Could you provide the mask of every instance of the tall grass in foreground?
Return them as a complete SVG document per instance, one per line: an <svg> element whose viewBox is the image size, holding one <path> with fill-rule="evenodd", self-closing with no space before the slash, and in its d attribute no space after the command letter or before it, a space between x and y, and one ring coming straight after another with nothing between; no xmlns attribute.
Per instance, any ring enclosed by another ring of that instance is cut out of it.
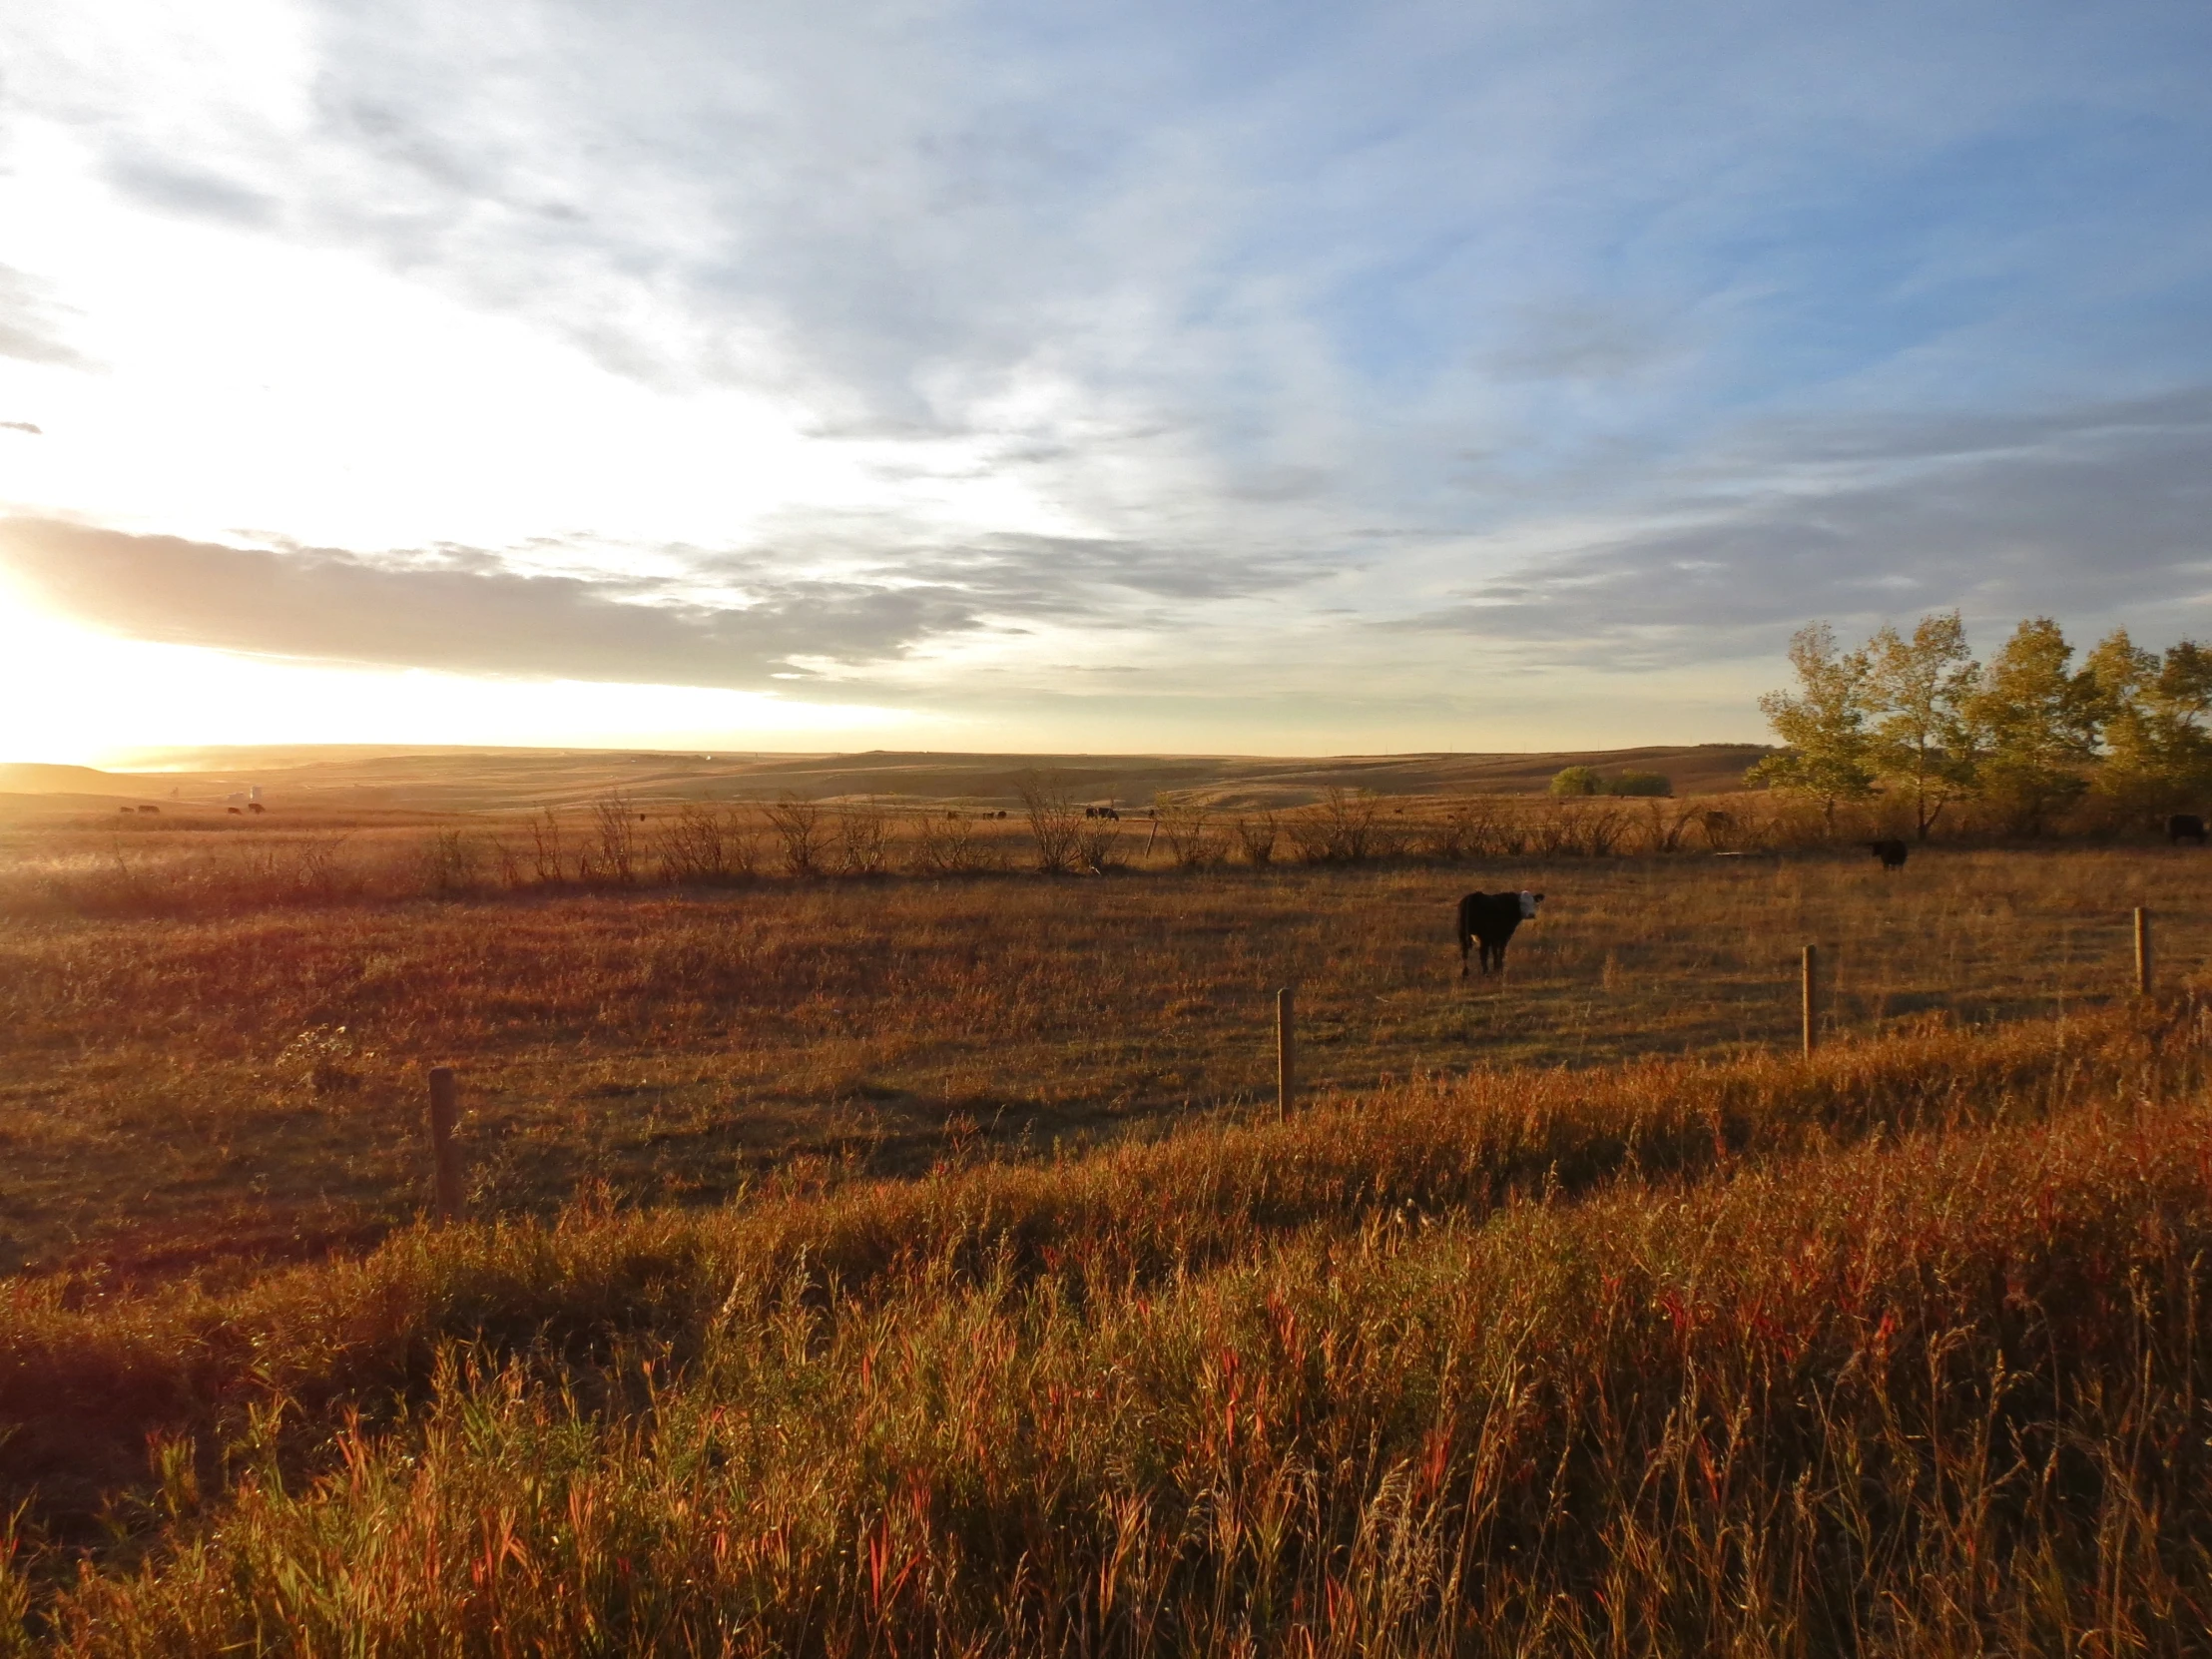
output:
<svg viewBox="0 0 2212 1659"><path fill-rule="evenodd" d="M83 1302L66 1283L18 1286L0 1371L8 1478L35 1500L0 1608L27 1605L53 1645L79 1652L355 1651L1868 1653L2201 1651L2212 1606L2206 1252L2212 1248L2212 1116L2203 1105L2204 1020L2188 1008L1970 1036L1900 1038L1819 1057L1415 1083L1277 1123L1206 1131L1053 1166L975 1169L692 1216L576 1214L559 1227L406 1234L363 1262L285 1273L239 1291ZM68 1481L118 1534L69 1576Z"/></svg>
<svg viewBox="0 0 2212 1659"><path fill-rule="evenodd" d="M274 1413L230 1450L233 1490L206 1511L191 1479L169 1479L172 1545L137 1570L78 1581L50 1607L59 1642L82 1651L206 1652L243 1644L314 1651L1168 1652L2185 1652L2212 1615L2203 1400L2212 1373L2202 1318L2212 1120L2081 1113L2044 1129L1907 1139L1686 1192L1628 1188L1577 1206L1516 1205L1483 1224L1381 1225L1272 1243L1231 1267L1115 1294L1074 1295L1065 1282L923 1265L895 1297L872 1302L830 1294L805 1269L734 1291L698 1353L678 1368L641 1340L585 1385L554 1386L531 1364L448 1352L421 1405L383 1431L341 1422L315 1477L286 1472Z"/></svg>

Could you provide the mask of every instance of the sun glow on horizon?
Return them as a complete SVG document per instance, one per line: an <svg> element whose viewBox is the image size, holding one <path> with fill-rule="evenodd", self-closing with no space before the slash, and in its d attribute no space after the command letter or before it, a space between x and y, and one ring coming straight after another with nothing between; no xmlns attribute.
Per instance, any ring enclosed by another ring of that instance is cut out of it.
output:
<svg viewBox="0 0 2212 1659"><path fill-rule="evenodd" d="M123 767L155 750L261 745L381 744L701 750L806 747L810 740L869 743L948 725L944 718L872 706L815 704L744 691L684 686L506 678L303 662L110 636L45 614L0 589L0 761Z"/></svg>

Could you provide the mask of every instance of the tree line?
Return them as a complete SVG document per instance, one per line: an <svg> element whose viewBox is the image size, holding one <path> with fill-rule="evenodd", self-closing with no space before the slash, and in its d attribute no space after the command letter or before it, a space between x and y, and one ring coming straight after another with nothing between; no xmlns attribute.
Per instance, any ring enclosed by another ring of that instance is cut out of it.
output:
<svg viewBox="0 0 2212 1659"><path fill-rule="evenodd" d="M2119 816L2146 819L2196 805L2212 794L2212 651L2187 639L2159 653L2137 647L2122 629L2103 639L2077 663L2058 623L2044 616L2023 620L1986 665L1974 659L1958 611L1924 615L1909 634L1887 625L1856 649L1844 650L1828 622L1814 622L1794 634L1789 653L1798 684L1763 696L1759 705L1784 750L1754 765L1745 781L1817 801L1833 829L1838 806L1878 798L1899 805L1912 831L1925 841L1944 816L1972 803L2011 832L2034 834L2087 796L2100 798Z"/></svg>

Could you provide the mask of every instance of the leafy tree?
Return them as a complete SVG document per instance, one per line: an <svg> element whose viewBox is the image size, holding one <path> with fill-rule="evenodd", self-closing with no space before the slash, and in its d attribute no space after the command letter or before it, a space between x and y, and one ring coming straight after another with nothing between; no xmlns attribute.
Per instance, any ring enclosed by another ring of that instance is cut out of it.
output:
<svg viewBox="0 0 2212 1659"><path fill-rule="evenodd" d="M1554 797L1587 797L1599 794L1603 787L1602 780L1593 768L1579 765L1564 768L1550 780L1549 791Z"/></svg>
<svg viewBox="0 0 2212 1659"><path fill-rule="evenodd" d="M2208 714L2212 714L2212 652L2190 641L2181 642L2160 655L2135 647L2124 629L2101 641L2085 662L2085 672L2095 687L2097 716L2106 753L2095 783L2098 791L2133 809L2153 815L2191 804L2212 790L2212 737L2204 730Z"/></svg>
<svg viewBox="0 0 2212 1659"><path fill-rule="evenodd" d="M1668 797L1672 795L1671 781L1665 776L1649 772L1631 770L1622 772L1604 784L1604 794L1615 797Z"/></svg>
<svg viewBox="0 0 2212 1659"><path fill-rule="evenodd" d="M1869 730L1871 662L1866 651L1840 652L1831 626L1817 621L1799 630L1792 638L1789 657L1800 681L1796 694L1778 690L1762 696L1759 708L1786 749L1759 762L1746 774L1746 782L1819 800L1831 831L1838 802L1863 799L1873 793L1875 778Z"/></svg>
<svg viewBox="0 0 2212 1659"><path fill-rule="evenodd" d="M1917 837L1924 842L1946 808L1974 787L1978 756L1964 711L1981 678L1979 665L1972 660L1958 611L1924 615L1908 639L1887 625L1869 641L1868 695L1878 714L1872 732L1871 762L1880 776L1912 807Z"/></svg>
<svg viewBox="0 0 2212 1659"><path fill-rule="evenodd" d="M2037 617L2023 621L1990 664L1959 712L1981 758L1980 779L1986 795L2006 809L2016 830L2039 833L2050 813L2078 797L2087 786L2086 769L2096 751L2100 694L2091 670L2071 670L2072 649L2055 620Z"/></svg>

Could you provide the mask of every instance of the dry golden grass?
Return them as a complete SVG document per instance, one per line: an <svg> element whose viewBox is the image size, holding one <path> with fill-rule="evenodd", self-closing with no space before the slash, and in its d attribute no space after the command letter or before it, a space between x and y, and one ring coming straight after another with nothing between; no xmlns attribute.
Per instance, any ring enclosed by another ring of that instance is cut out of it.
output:
<svg viewBox="0 0 2212 1659"><path fill-rule="evenodd" d="M1222 863L1223 826L1181 820L1116 873L821 876L656 885L649 812L637 868L539 879L527 821L304 832L141 830L120 867L80 831L22 833L0 871L0 1102L8 1288L0 1352L0 1645L81 1653L345 1652L1904 1654L2195 1652L2212 1642L2211 1392L2212 1023L2195 997L2212 945L2201 853L2156 847L1928 848L1898 876L1842 851L1590 853L1594 819L1535 809L1454 829L1450 804L1377 806L1359 861L1318 812L1303 832L1319 862ZM423 1067L460 1067L474 1225L424 1229ZM1462 890L1544 890L1501 978L1461 980L1449 921ZM1273 1116L1272 992L1299 986L1305 1103ZM1834 969L1818 1056L1797 1057L1796 953L1812 939ZM2164 997L2132 997L2128 910L2156 913ZM1012 862L1026 831L994 818L978 829ZM906 822L883 861L906 868L920 826Z"/></svg>
<svg viewBox="0 0 2212 1659"><path fill-rule="evenodd" d="M91 1298L61 1282L20 1285L0 1353L1 1471L30 1499L0 1611L66 1652L343 1651L1891 1653L2199 1651L2212 1604L2203 1412L2212 1353L2201 1311L2212 1244L2212 1125L2201 1105L2212 1027L2188 1004L1844 1046L1815 1060L1682 1061L1405 1084L1269 1123L1216 1127L1046 1166L980 1168L700 1213L572 1213L557 1231L526 1225L405 1234L362 1262L295 1269L242 1288Z"/></svg>
<svg viewBox="0 0 2212 1659"><path fill-rule="evenodd" d="M213 1257L276 1258L373 1240L422 1202L421 1066L461 1067L475 1204L492 1213L545 1214L587 1189L626 1203L720 1201L750 1185L1044 1151L1264 1104L1271 1096L1273 989L1299 985L1304 1081L1324 1093L1482 1064L1587 1065L1638 1055L1762 1051L1795 1043L1797 951L1818 940L1832 975L1823 1021L1831 1034L1870 1033L1935 1018L1963 1024L2070 1015L2125 993L2130 906L2154 908L2166 983L2196 976L2212 946L2212 920L2193 848L1936 849L1889 877L1862 854L1573 858L1161 870L1095 878L761 880L726 888L537 891L424 900L287 904L181 917L31 915L0 921L0 1095L10 1146L5 1262L163 1273ZM1459 891L1526 886L1548 893L1542 918L1518 934L1503 979L1461 981L1449 921Z"/></svg>

